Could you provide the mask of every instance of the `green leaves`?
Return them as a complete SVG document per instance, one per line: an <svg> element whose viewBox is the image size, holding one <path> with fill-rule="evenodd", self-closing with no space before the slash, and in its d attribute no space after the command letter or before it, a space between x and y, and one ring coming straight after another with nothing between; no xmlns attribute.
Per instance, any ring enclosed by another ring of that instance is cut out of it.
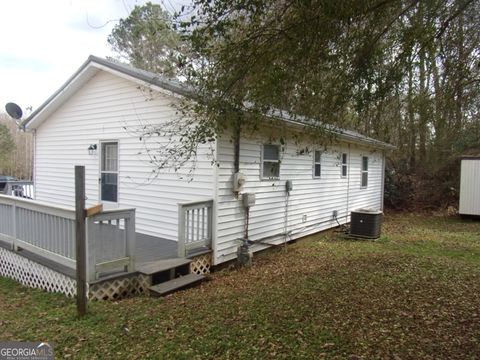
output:
<svg viewBox="0 0 480 360"><path fill-rule="evenodd" d="M190 67L196 69L186 76L198 89L203 108L201 114L209 118L208 122L218 130L224 127L226 110L236 112L247 102L252 113L261 114L266 109L275 108L306 116L324 123L354 129L371 136L396 143L399 147L399 156L406 156L406 144L410 144L409 157L419 157L423 162L429 142L435 144L437 136L445 137L445 119L452 119L452 129L461 128L468 122L479 123L480 111L476 105L480 99L478 88L479 68L473 65L479 63L480 41L479 3L471 0L458 0L446 2L441 0L409 1L350 0L346 1L320 0L312 1L278 0L223 0L215 1L199 0L194 2L195 19L190 23L184 23L183 28L198 59L202 59L202 67L196 63ZM254 124L264 120L258 115Z"/></svg>
<svg viewBox="0 0 480 360"><path fill-rule="evenodd" d="M108 42L112 48L119 56L138 68L167 76L172 78L176 73L177 62L177 57L185 53L186 49L177 32L173 30L172 21L168 13L162 9L160 5L148 2L143 5L136 5L129 16L124 19L120 19L119 23L115 26L108 38Z"/></svg>

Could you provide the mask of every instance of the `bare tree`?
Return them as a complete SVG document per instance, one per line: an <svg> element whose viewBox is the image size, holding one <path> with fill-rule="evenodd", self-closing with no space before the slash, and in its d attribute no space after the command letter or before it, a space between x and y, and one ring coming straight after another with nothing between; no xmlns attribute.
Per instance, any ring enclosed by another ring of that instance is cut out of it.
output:
<svg viewBox="0 0 480 360"><path fill-rule="evenodd" d="M2 149L3 156L0 157L0 173L4 175L9 175L28 180L32 179L33 171L33 141L32 134L22 131L17 125L8 115L0 113L0 126L1 126L8 130L8 136L11 140L11 146L5 149Z"/></svg>

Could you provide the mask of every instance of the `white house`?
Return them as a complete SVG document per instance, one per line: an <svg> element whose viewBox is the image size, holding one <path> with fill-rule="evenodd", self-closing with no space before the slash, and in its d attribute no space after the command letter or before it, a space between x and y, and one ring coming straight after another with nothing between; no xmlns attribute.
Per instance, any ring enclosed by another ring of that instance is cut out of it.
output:
<svg viewBox="0 0 480 360"><path fill-rule="evenodd" d="M336 143L327 149L295 144L287 139L286 144L271 143L261 130L256 136L240 137L239 170L245 181L240 193L234 193L234 145L226 134L211 144L200 147L193 181L172 171L161 173L151 182L152 166L143 141L131 134L143 124L160 124L177 116L172 104L189 93L180 84L162 79L157 75L95 57L91 55L75 74L40 107L24 121L25 128L34 133L35 144L34 179L36 200L63 206L72 206L74 199L74 165L84 165L86 169L87 204L104 203L107 207L136 207L136 232L177 241L179 232L178 203L207 202L213 203L211 221L213 265L233 259L244 235L246 216L241 193L255 193L255 204L250 208L248 233L250 241L257 242L253 250L330 228L349 221L349 211L359 208L383 209L385 152L392 146L350 131L338 131ZM284 118L286 126L293 132L306 126L299 121ZM201 224L205 213L198 210L185 220ZM286 191L286 181L290 179L291 191ZM156 95L145 92L146 87ZM146 146L155 146L154 141Z"/></svg>

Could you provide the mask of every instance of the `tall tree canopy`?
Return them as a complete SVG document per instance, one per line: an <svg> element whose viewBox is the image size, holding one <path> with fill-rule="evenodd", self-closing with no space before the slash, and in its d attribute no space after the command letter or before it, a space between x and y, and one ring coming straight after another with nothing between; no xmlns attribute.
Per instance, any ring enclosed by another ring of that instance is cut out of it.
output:
<svg viewBox="0 0 480 360"><path fill-rule="evenodd" d="M0 168L5 170L6 166L5 162L9 158L11 153L15 150L15 143L10 132L9 128L5 125L0 123Z"/></svg>
<svg viewBox="0 0 480 360"><path fill-rule="evenodd" d="M273 109L278 109L317 120L318 132L307 131L320 140L324 124L350 128L397 145L397 150L393 157L394 163L401 173L429 174L436 178L448 162L469 148L480 147L480 0L474 0L238 0L193 0L193 6L175 17L175 29L181 32L191 51L177 62L178 70L196 89L195 102L186 101L181 109L186 115L183 122L169 125L166 129L151 128L146 136L179 135L184 148L164 149L168 159L157 162L159 167L171 166L170 161L194 156L196 144L210 140L228 129L247 131L256 129L264 114ZM179 37L168 27L159 29L156 19L168 24L169 19L157 5L148 4L143 7L136 7L130 16L116 27L109 41L119 39L117 47L136 67L163 73L164 64L157 68L152 64L166 58L165 39Z"/></svg>
<svg viewBox="0 0 480 360"><path fill-rule="evenodd" d="M0 112L0 175L10 175L22 179L32 179L33 163L33 145L32 134L19 130L16 123L6 114Z"/></svg>
<svg viewBox="0 0 480 360"><path fill-rule="evenodd" d="M118 24L114 27L108 38L108 42L116 53L122 58L138 68L168 76L174 76L176 72L176 59L184 50L184 44L180 41L180 36L176 31L172 30L171 23L171 16L159 5L148 2L143 5L136 5L127 18L120 20Z"/></svg>
<svg viewBox="0 0 480 360"><path fill-rule="evenodd" d="M214 128L216 133L226 126L255 127L255 119L241 115L246 103L250 113L264 113L273 107L319 120L318 124L330 124L350 128L395 144L398 148L394 158L397 167L401 167L403 172L420 172L436 174L447 161L470 147L480 147L480 5L478 0L347 0L343 1L325 0L195 0L188 21L179 21L179 26L190 40L194 51L203 62L201 67L198 61L185 67L186 73L199 92L199 101L192 108L202 126L196 128L201 130Z"/></svg>
<svg viewBox="0 0 480 360"><path fill-rule="evenodd" d="M449 91L450 98L456 102L456 119L462 114L472 116L471 107L475 102L470 93L478 87L479 36L480 29L478 0L427 0L423 1L363 0L334 1L330 0L299 1L295 0L218 0L195 0L191 20L181 24L190 38L197 54L207 60L204 67L193 66L189 68L190 78L208 101L212 115L221 114L226 102L233 104L249 103L258 108L275 107L330 123L358 127L364 132L390 140L394 139L391 133L385 133L385 122L375 118L375 111L384 106L400 93L414 98L414 119L422 130L429 125L426 117L431 116L427 104L440 92Z"/></svg>

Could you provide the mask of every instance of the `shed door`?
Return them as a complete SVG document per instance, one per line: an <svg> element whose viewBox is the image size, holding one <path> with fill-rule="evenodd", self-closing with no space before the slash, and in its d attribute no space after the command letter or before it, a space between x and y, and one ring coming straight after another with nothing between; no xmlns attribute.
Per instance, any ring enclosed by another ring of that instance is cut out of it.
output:
<svg viewBox="0 0 480 360"><path fill-rule="evenodd" d="M102 142L101 145L100 189L100 201L113 202L117 202L118 196L118 142Z"/></svg>

